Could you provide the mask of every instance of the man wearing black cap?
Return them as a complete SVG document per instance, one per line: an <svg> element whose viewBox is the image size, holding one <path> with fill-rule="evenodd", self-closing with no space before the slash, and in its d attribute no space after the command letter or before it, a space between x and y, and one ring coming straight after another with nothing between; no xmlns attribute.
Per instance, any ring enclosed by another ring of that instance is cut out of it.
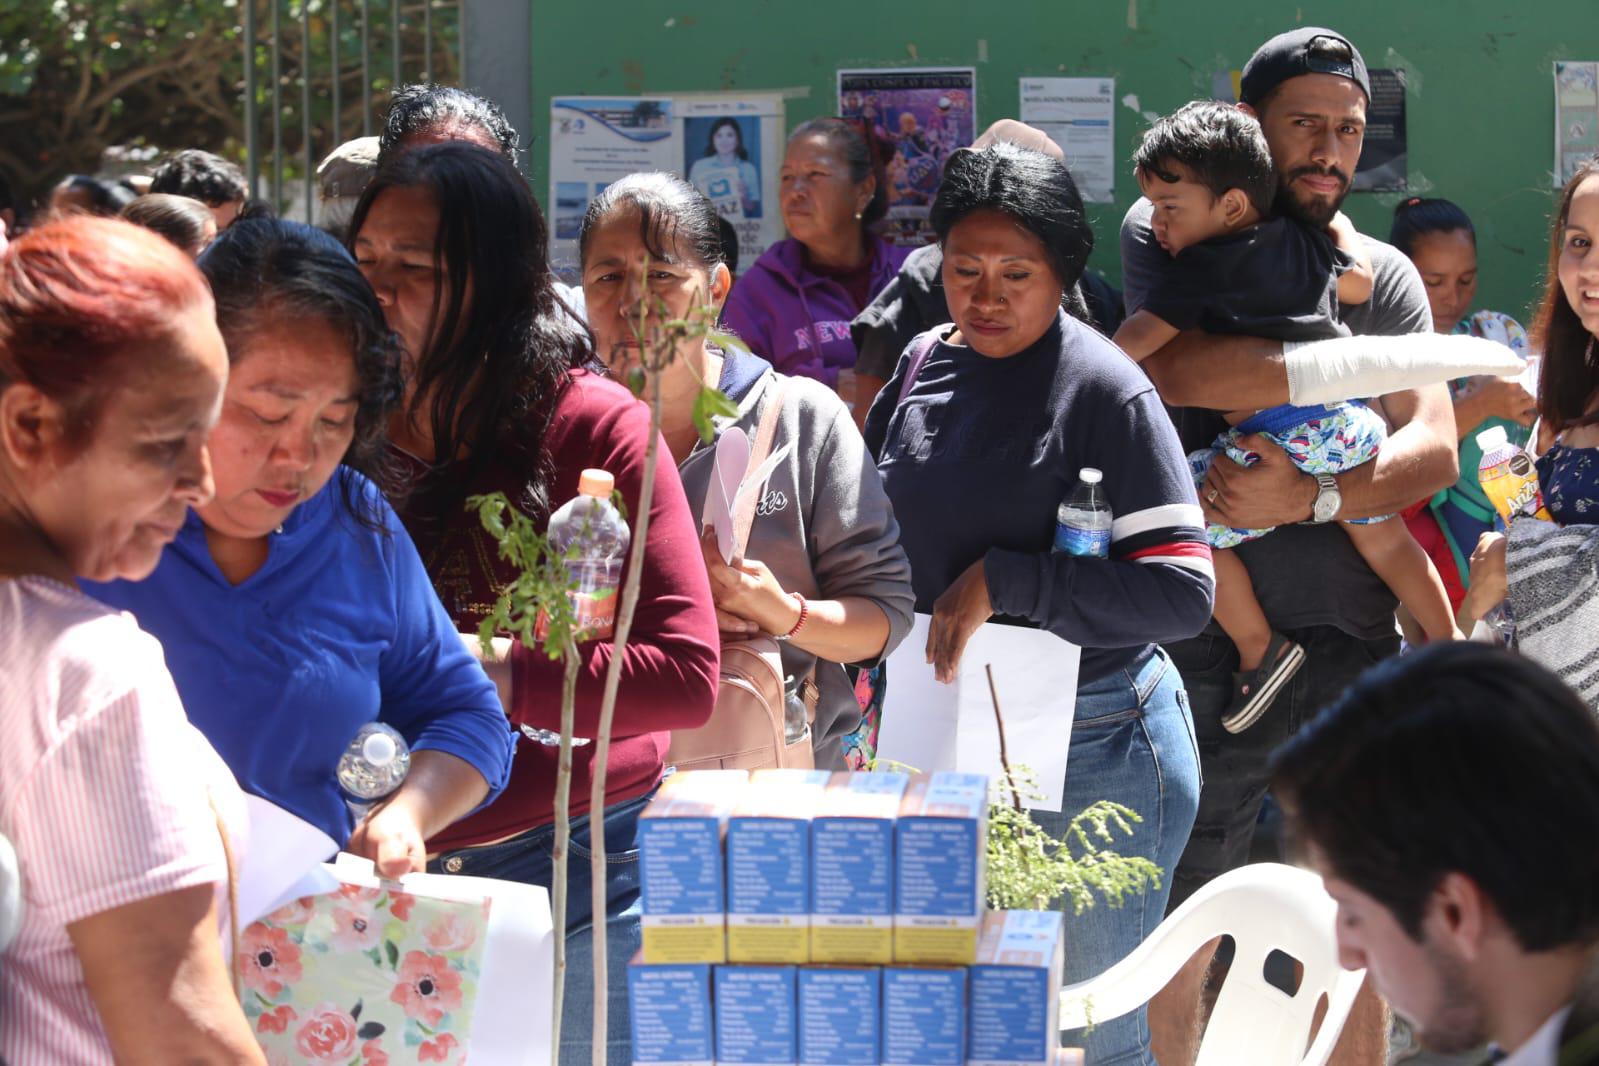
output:
<svg viewBox="0 0 1599 1066"><path fill-rule="evenodd" d="M1232 695L1238 653L1218 627L1167 649L1182 672L1192 707L1204 778L1199 813L1187 850L1173 877L1172 907L1210 879L1249 860L1256 821L1266 791L1269 754L1370 664L1397 651L1393 595L1360 557L1334 520L1392 514L1452 483L1457 475L1456 435L1445 385L1378 396L1372 402L1392 428L1377 460L1334 477L1300 473L1282 450L1261 437L1244 443L1262 459L1247 469L1226 459L1216 461L1200 494L1207 519L1240 528L1278 527L1273 534L1238 549L1272 628L1305 648L1305 661L1259 724L1234 736L1219 721ZM1240 107L1259 118L1279 176L1276 211L1325 227L1347 196L1362 146L1370 87L1365 62L1347 38L1326 28L1306 27L1274 37L1259 48L1243 70ZM1289 401L1282 345L1274 340L1189 331L1143 362L1171 410L1186 449L1206 448L1225 427L1220 410L1269 408ZM1429 332L1431 317L1423 285L1410 261L1389 245L1365 238L1376 276L1369 303L1341 307L1341 319L1358 336ZM1126 311L1138 311L1169 259L1150 234L1150 202L1142 199L1129 210L1121 231ZM1206 959L1197 959L1152 1006L1151 1023L1157 1034L1175 1014L1195 1015Z"/></svg>

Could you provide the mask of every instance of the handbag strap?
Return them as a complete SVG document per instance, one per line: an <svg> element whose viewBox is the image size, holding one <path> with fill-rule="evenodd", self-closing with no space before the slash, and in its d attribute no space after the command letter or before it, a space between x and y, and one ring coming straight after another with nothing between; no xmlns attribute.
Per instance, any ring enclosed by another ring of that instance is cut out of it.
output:
<svg viewBox="0 0 1599 1066"><path fill-rule="evenodd" d="M913 343L909 360L896 403L902 405L910 392L919 373L938 341L938 337L936 331L929 331Z"/></svg>
<svg viewBox="0 0 1599 1066"><path fill-rule="evenodd" d="M786 383L774 375L766 408L759 421L748 463L748 470L758 469L772 451L785 397ZM742 558L748 542L761 493L755 492L746 497L733 517L734 558Z"/></svg>

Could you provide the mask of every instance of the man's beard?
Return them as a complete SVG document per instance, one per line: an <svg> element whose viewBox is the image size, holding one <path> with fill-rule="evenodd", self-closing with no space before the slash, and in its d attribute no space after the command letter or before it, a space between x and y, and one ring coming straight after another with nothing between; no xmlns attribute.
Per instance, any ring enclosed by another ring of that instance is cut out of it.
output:
<svg viewBox="0 0 1599 1066"><path fill-rule="evenodd" d="M1284 175L1280 179L1274 206L1277 214L1294 218L1313 228L1322 229L1331 223L1351 189L1351 181L1343 171L1335 167L1305 166L1296 169ZM1293 192L1293 183L1298 177L1307 176L1335 176L1341 183L1341 189L1330 202L1318 199L1303 202Z"/></svg>
<svg viewBox="0 0 1599 1066"><path fill-rule="evenodd" d="M1430 964L1437 975L1440 988L1439 1004L1432 1019L1412 1019L1419 1042L1431 1051L1442 1054L1458 1054L1479 1049L1487 1043L1481 1007L1472 989L1463 963L1456 957L1432 945L1425 948Z"/></svg>

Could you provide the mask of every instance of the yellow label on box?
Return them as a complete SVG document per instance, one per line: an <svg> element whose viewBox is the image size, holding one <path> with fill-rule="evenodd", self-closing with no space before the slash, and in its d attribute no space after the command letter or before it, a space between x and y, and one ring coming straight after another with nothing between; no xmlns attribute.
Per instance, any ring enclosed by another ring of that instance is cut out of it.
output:
<svg viewBox="0 0 1599 1066"><path fill-rule="evenodd" d="M718 963L726 961L724 922L724 866L722 840L726 820L748 782L744 771L702 771L676 774L668 778L639 819L643 957L646 963Z"/></svg>
<svg viewBox="0 0 1599 1066"><path fill-rule="evenodd" d="M946 918L910 919L896 918L894 933L894 953L896 961L932 964L968 965L976 958L978 931L976 923Z"/></svg>
<svg viewBox="0 0 1599 1066"><path fill-rule="evenodd" d="M642 959L650 964L720 963L726 961L726 941L724 927L721 921L697 917L651 919L647 916L642 919Z"/></svg>
<svg viewBox="0 0 1599 1066"><path fill-rule="evenodd" d="M968 965L975 960L985 887L984 874L989 783L985 775L939 772L914 778L905 795L896 824L894 950L896 963Z"/></svg>
<svg viewBox="0 0 1599 1066"><path fill-rule="evenodd" d="M830 919L814 916L811 931L811 961L818 963L839 963L885 965L893 962L893 938L891 921L874 922L866 918L842 916Z"/></svg>
<svg viewBox="0 0 1599 1066"><path fill-rule="evenodd" d="M787 963L802 964L810 961L810 931L808 916L747 916L736 919L729 917L727 932L727 947L728 961L734 963Z"/></svg>

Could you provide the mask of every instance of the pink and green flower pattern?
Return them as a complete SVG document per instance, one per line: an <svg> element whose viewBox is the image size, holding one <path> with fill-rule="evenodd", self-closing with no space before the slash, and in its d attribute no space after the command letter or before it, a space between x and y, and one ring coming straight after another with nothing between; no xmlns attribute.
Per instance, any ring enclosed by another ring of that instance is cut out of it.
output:
<svg viewBox="0 0 1599 1066"><path fill-rule="evenodd" d="M464 902L420 897L385 886L377 888L346 884L336 892L293 901L245 929L239 944L244 1011L270 1063L307 1063L319 1066L405 1066L427 1063L461 1066L467 1059L472 1009L481 972L490 900Z"/></svg>

